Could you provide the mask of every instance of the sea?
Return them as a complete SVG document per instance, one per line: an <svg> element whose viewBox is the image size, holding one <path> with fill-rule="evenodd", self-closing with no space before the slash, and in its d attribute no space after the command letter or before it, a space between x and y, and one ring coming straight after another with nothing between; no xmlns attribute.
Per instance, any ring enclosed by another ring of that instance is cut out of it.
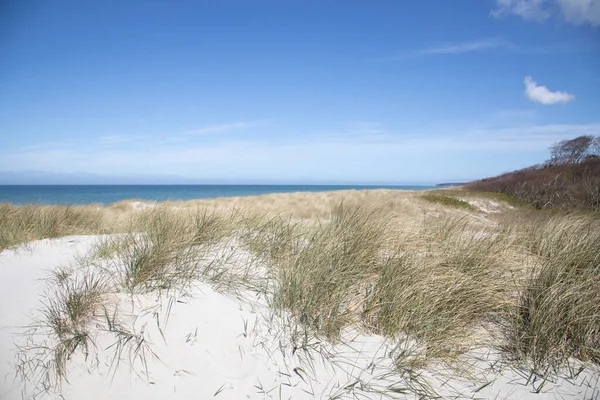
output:
<svg viewBox="0 0 600 400"><path fill-rule="evenodd" d="M105 205L123 200L131 199L152 201L183 200L226 197L249 196L273 193L316 192L343 190L382 189L409 190L423 190L435 188L434 186L386 185L381 186L373 185L0 185L0 203L25 204L100 204Z"/></svg>

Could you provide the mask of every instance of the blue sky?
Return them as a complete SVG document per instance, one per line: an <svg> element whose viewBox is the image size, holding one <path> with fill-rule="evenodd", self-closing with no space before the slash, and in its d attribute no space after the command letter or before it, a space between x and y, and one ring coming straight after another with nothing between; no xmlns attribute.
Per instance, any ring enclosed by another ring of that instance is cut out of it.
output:
<svg viewBox="0 0 600 400"><path fill-rule="evenodd" d="M297 0L143 1L56 1L3 2L0 16L0 183L143 182L180 183L429 183L480 178L538 163L547 158L547 148L554 142L584 134L600 135L600 0L320 1Z"/></svg>

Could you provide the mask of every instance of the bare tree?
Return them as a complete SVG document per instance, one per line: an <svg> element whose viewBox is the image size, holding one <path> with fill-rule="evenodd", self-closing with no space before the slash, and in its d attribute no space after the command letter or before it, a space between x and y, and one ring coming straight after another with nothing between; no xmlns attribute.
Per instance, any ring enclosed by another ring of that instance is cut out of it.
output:
<svg viewBox="0 0 600 400"><path fill-rule="evenodd" d="M590 135L584 135L570 140L566 140L556 143L550 147L551 157L549 161L552 164L557 165L572 164L579 163L585 160L586 156L590 155L590 149L593 144L596 148L598 138Z"/></svg>

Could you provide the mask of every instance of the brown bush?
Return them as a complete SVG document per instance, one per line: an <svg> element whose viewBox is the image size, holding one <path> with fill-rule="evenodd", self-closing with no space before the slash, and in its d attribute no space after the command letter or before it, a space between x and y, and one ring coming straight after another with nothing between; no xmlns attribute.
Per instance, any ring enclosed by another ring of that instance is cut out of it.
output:
<svg viewBox="0 0 600 400"><path fill-rule="evenodd" d="M505 193L513 195L524 201L531 203L537 208L564 209L569 209L573 208L600 211L600 159L589 157L585 161L578 163L558 165L548 164L535 166L491 178L484 179L467 184L466 188L474 190Z"/></svg>

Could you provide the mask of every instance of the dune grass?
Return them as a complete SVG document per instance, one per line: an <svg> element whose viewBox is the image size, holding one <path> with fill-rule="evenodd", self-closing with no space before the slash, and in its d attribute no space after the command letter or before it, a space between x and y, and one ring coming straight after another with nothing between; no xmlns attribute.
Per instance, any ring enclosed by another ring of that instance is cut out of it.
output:
<svg viewBox="0 0 600 400"><path fill-rule="evenodd" d="M71 275L68 270L59 271L51 283L58 291L41 315L56 339L54 368L46 361L54 380L64 377L65 362L75 350L86 351L89 341L88 321L97 318L108 294L160 293L191 287L197 281L207 282L220 290L235 292L249 289L263 294L278 314L289 313L295 321L299 348L315 337L334 341L342 339L341 332L350 326L397 340L415 342L412 357L398 356L398 368L415 370L440 362L460 367L462 353L479 346L501 347L507 357L539 373L555 373L571 358L600 364L600 218L597 214L549 213L526 209L508 209L483 221L467 202L443 195L429 195L449 206L442 214L423 217L432 206L415 200L425 196L409 194L399 199L395 193L378 192L371 198L365 196L330 204L327 213L317 207L319 218L299 219L305 212L246 209L169 205L128 212L126 221L110 227L102 210L42 209L2 206L0 219L13 221L2 232L12 247L20 240L79 232L120 231L99 241L84 264L98 266L97 275ZM121 332L123 338L134 334L113 321L119 319L106 313L105 329ZM43 215L47 219L38 227L32 215Z"/></svg>
<svg viewBox="0 0 600 400"><path fill-rule="evenodd" d="M17 373L24 382L33 385L34 396L52 391L58 391L62 383L68 380L68 364L79 355L83 355L86 360L98 351L94 338L103 332L111 335L113 344L109 347L114 353L113 369L124 360L145 365L147 356L155 356L143 336L143 332L138 332L120 320L118 308L115 304L122 295L133 297L138 294L155 293L169 297L177 290L181 296L196 281L204 279L215 283L219 278L228 279L228 275L219 270L220 264L211 262L203 262L211 247L232 230L232 219L202 210L175 210L158 207L130 214L125 231L116 235L100 237L87 256L79 257L75 266L59 268L52 272L38 317L23 335L18 356ZM122 353L129 353L129 357L123 357Z"/></svg>
<svg viewBox="0 0 600 400"><path fill-rule="evenodd" d="M530 360L535 370L542 371L562 366L572 357L598 363L600 359L600 278L600 219L597 215L577 214L539 213L528 218L521 216L524 231L522 235L523 247L536 257L536 262L528 274L521 290L518 307L514 309L510 319L509 341L510 349L519 359Z"/></svg>
<svg viewBox="0 0 600 400"><path fill-rule="evenodd" d="M105 211L101 208L93 205L79 206L37 206L33 205L17 206L5 203L0 203L0 251L34 240L48 238L52 238L69 235L101 233L106 228Z"/></svg>
<svg viewBox="0 0 600 400"><path fill-rule="evenodd" d="M420 342L427 351L421 356L423 364L436 360L455 362L465 350L482 344L481 329L504 329L506 350L540 373L544 365L561 366L570 357L597 362L600 315L598 291L600 248L596 232L600 232L597 216L564 214L541 220L539 212L528 210L507 211L485 228L472 219L450 215L426 220L423 225L406 229L407 237L390 238L388 226L398 223L387 213L380 210L356 207L340 207L332 210L330 219L302 232L295 224L279 220L278 225L271 224L264 234L271 239L259 241L274 273L277 289L274 295L274 306L290 311L304 324L330 339L336 339L342 327L353 324L389 337L408 335ZM489 345L495 338L482 340Z"/></svg>
<svg viewBox="0 0 600 400"><path fill-rule="evenodd" d="M352 309L360 299L364 284L374 278L381 263L386 223L377 210L342 204L332 210L331 219L326 223L321 223L309 230L300 242L295 236L288 237L291 250L275 260L271 264L276 283L273 305L278 308L287 309L303 324L314 328L329 339L337 338L341 329L353 320ZM280 232L278 241L284 236Z"/></svg>
<svg viewBox="0 0 600 400"><path fill-rule="evenodd" d="M107 279L100 274L87 271L79 273L69 269L58 269L51 275L49 288L45 294L39 318L25 334L27 341L22 345L18 354L17 373L24 381L34 383L34 393L43 393L60 387L63 381L68 381L68 362L78 352L88 355L93 347L93 318L98 316L109 290ZM42 340L35 340L40 336Z"/></svg>
<svg viewBox="0 0 600 400"><path fill-rule="evenodd" d="M384 265L368 301L366 315L371 327L387 336L407 334L418 340L428 348L424 359L454 360L466 349L475 344L477 339L470 337L474 330L489 321L506 307L505 299L510 294L505 282L510 277L508 269L502 267L498 255L499 248L504 249L498 239L485 236L477 237L468 229L466 222L453 219L449 221L440 221L437 226L429 226L423 237L423 246L420 252L404 252L391 257Z"/></svg>
<svg viewBox="0 0 600 400"><path fill-rule="evenodd" d="M160 206L133 213L125 233L115 236L107 237L96 244L92 258L106 258L109 262L108 269L115 273L121 286L128 292L162 290L189 285L201 275L206 268L202 263L211 249L210 245L215 245L231 234L238 213L223 213L219 214L203 209L173 209Z"/></svg>

